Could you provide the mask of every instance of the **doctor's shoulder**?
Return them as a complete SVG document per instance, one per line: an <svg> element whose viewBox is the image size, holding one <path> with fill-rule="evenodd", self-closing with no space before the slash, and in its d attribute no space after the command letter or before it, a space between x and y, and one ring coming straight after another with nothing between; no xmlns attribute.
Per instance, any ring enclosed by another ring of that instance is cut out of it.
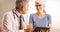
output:
<svg viewBox="0 0 60 32"><path fill-rule="evenodd" d="M7 11L9 12L5 12L3 15L3 18L8 18L12 16L13 16L13 12L11 11Z"/></svg>

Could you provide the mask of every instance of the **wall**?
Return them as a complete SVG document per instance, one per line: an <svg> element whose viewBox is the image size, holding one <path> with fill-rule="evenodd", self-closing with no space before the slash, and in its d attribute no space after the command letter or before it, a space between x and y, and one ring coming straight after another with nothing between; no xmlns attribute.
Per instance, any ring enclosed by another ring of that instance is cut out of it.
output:
<svg viewBox="0 0 60 32"><path fill-rule="evenodd" d="M11 10L15 7L15 0L0 0L0 27L1 25L2 18L4 13Z"/></svg>

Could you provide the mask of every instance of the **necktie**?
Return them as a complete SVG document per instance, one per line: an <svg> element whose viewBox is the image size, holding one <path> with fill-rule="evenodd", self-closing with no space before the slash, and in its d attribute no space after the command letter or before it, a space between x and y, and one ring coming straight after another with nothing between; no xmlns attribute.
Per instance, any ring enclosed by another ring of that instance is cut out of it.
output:
<svg viewBox="0 0 60 32"><path fill-rule="evenodd" d="M20 20L19 24L20 22L19 29L23 29L23 25L22 22L24 22L24 19L22 15L20 15Z"/></svg>

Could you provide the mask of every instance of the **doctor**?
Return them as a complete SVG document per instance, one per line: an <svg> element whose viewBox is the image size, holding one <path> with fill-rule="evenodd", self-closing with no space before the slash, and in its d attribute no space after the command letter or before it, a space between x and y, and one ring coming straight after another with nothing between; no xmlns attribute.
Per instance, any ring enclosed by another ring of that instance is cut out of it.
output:
<svg viewBox="0 0 60 32"><path fill-rule="evenodd" d="M25 25L24 27L25 20L23 16L23 14L26 14L28 9L29 4L28 6L29 0L16 0L16 6L14 10L13 8L13 10L8 12L4 14L2 24L2 32L24 32L24 29Z"/></svg>

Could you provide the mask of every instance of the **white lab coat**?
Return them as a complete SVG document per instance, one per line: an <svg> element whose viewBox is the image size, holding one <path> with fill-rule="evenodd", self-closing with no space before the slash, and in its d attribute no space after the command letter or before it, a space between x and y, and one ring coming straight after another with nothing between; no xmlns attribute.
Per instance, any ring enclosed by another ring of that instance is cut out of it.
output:
<svg viewBox="0 0 60 32"><path fill-rule="evenodd" d="M15 14L13 17L13 13L14 12L10 11L6 13L5 13L2 20L3 20L2 23L2 32L24 32L24 30L26 28L26 18L28 22L28 18L25 17L24 20L25 18L25 22L23 22L23 28L25 28L21 30L19 30L19 24L18 20L19 20ZM14 18L15 15L15 20Z"/></svg>

